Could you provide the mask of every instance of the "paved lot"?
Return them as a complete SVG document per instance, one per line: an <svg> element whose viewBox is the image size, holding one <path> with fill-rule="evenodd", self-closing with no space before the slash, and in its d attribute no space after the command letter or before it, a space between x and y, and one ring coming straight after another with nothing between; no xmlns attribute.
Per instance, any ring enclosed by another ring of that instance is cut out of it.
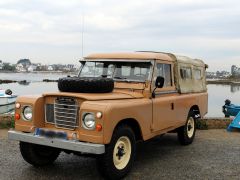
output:
<svg viewBox="0 0 240 180"><path fill-rule="evenodd" d="M179 145L175 134L166 134L166 136L154 138L153 140L138 144L137 158L131 172L126 179L240 179L240 132L228 133L224 130L203 130L197 132L195 141L192 145L186 146ZM6 130L0 130L0 179L18 179L23 180L30 179L45 180L54 179L58 180L65 179L101 179L97 171L95 163L95 159L79 157L74 155L69 155L62 153L55 163L54 165L42 168L35 168L25 162L20 155L17 142L9 142L6 137Z"/></svg>

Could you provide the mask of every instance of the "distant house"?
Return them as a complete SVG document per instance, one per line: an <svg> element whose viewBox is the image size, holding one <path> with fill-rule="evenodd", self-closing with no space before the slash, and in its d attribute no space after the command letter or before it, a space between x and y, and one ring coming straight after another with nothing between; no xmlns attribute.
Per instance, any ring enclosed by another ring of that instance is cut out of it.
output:
<svg viewBox="0 0 240 180"><path fill-rule="evenodd" d="M54 70L52 66L50 66L52 65L48 66L47 70L49 71L53 71Z"/></svg>
<svg viewBox="0 0 240 180"><path fill-rule="evenodd" d="M31 65L31 61L28 59L20 59L17 63L17 68L16 66L17 71L22 72L26 72Z"/></svg>
<svg viewBox="0 0 240 180"><path fill-rule="evenodd" d="M231 74L234 76L240 76L240 68L235 65L232 65L231 70Z"/></svg>
<svg viewBox="0 0 240 180"><path fill-rule="evenodd" d="M68 71L72 71L74 67L74 65L72 64L68 64L64 66L66 67L63 68L63 70Z"/></svg>
<svg viewBox="0 0 240 180"><path fill-rule="evenodd" d="M22 67L26 67L25 68L30 66L31 65L31 61L28 59L21 59L17 62L17 64L21 64L24 66Z"/></svg>
<svg viewBox="0 0 240 180"><path fill-rule="evenodd" d="M28 73L29 72L32 72L36 70L37 69L37 65L33 64L31 65L27 68Z"/></svg>
<svg viewBox="0 0 240 180"><path fill-rule="evenodd" d="M27 71L25 67L24 69L24 66L20 63L21 64L17 64L16 67L17 72L26 72Z"/></svg>

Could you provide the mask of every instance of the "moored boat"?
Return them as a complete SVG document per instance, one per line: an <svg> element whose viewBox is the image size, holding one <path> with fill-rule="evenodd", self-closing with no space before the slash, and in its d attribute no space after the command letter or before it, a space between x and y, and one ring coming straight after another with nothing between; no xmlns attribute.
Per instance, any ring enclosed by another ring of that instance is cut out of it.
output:
<svg viewBox="0 0 240 180"><path fill-rule="evenodd" d="M222 108L222 112L224 113L225 117L236 116L237 116L240 111L240 105L238 105L232 104L230 100L228 99L224 101L226 102L225 103L223 107Z"/></svg>
<svg viewBox="0 0 240 180"><path fill-rule="evenodd" d="M0 106L5 106L10 104L14 104L16 100L17 96L18 95L12 95L10 90L7 91L10 93L6 93L6 91L0 89Z"/></svg>
<svg viewBox="0 0 240 180"><path fill-rule="evenodd" d="M15 104L13 103L11 104L0 106L0 114L8 113L13 111L15 107Z"/></svg>

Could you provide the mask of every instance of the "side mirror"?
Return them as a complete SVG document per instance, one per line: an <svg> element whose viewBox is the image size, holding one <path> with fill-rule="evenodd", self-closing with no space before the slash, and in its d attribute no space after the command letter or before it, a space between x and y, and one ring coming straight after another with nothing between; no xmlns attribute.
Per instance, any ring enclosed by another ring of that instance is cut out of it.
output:
<svg viewBox="0 0 240 180"><path fill-rule="evenodd" d="M158 88L162 88L164 85L164 79L165 81L164 77L158 76L156 79L155 83L155 87L152 93L152 98L155 98L155 90Z"/></svg>
<svg viewBox="0 0 240 180"><path fill-rule="evenodd" d="M159 76L156 78L155 85L155 89L158 88L162 88L164 85L164 77Z"/></svg>

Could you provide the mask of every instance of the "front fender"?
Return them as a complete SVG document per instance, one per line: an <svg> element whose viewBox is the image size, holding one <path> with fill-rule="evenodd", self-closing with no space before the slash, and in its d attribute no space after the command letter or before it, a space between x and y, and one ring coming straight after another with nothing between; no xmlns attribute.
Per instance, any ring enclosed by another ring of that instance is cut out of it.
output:
<svg viewBox="0 0 240 180"><path fill-rule="evenodd" d="M19 120L15 120L15 129L19 131L29 132L33 132L36 126L37 127L44 127L44 100L42 96L38 95L34 95L29 96L19 96L16 101L16 103L20 103L20 105L21 105L19 109L15 109L15 113L17 113L21 116ZM33 109L33 116L31 121L25 121L22 115L23 108L26 106L31 106Z"/></svg>
<svg viewBox="0 0 240 180"><path fill-rule="evenodd" d="M135 119L139 125L141 133L144 139L145 135L146 135L151 133L152 113L152 103L150 99L133 99L131 100L113 101L109 103L108 107L105 112L104 125L104 144L106 144L110 143L114 130L119 123L124 120L129 119Z"/></svg>

